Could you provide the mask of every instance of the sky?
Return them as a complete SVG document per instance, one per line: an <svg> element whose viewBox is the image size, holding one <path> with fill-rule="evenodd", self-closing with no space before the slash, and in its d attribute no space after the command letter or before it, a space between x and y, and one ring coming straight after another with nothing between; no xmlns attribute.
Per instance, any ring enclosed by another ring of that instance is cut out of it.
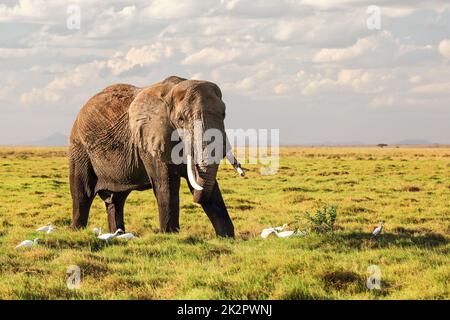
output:
<svg viewBox="0 0 450 320"><path fill-rule="evenodd" d="M390 143L405 139L422 139L438 143L450 143L450 2L442 0L283 0L278 1L256 0L167 0L81 1L32 0L8 1L2 0L0 7L0 144L18 144L38 140L57 132L68 135L78 111L91 96L114 83L128 83L143 87L150 85L172 75L215 82L222 90L227 109L226 127L232 129L279 129L281 144L300 144L322 142L339 142Z"/></svg>

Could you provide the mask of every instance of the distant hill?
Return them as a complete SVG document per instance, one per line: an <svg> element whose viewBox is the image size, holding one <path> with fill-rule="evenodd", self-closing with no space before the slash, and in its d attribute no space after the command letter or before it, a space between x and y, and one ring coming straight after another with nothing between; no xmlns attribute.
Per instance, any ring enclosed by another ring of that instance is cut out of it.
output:
<svg viewBox="0 0 450 320"><path fill-rule="evenodd" d="M367 144L363 142L355 140L356 141L340 141L342 142L334 141L330 141L318 142L309 144L307 145L316 146L362 146Z"/></svg>
<svg viewBox="0 0 450 320"><path fill-rule="evenodd" d="M61 133L54 133L49 136L45 138L35 141L29 143L25 143L21 145L32 146L49 146L47 147L54 146L67 146L68 137L65 135Z"/></svg>
<svg viewBox="0 0 450 320"><path fill-rule="evenodd" d="M350 141L327 141L310 143L294 144L287 144L287 146L306 146L321 147L319 146L328 147L336 147L355 146L353 147L362 146L375 146L378 144L363 142L364 141L352 140L354 141L348 140ZM391 143L383 141L380 141L380 143L386 143L389 147L389 145L398 146L405 145L403 146L412 145L421 145L423 146L440 145L426 140L420 139L405 139Z"/></svg>
<svg viewBox="0 0 450 320"><path fill-rule="evenodd" d="M394 145L432 145L435 143L426 140L420 139L407 139L403 140L392 143Z"/></svg>
<svg viewBox="0 0 450 320"><path fill-rule="evenodd" d="M17 144L17 145L28 146L40 146L44 147L59 146L67 146L68 138L65 134L60 133L56 132L42 139L26 143ZM358 140L352 141L327 141L311 143L297 144L286 144L286 146L318 146L316 147L325 146L335 147L344 146L374 146L375 144L366 143ZM398 146L405 145L435 145L435 143L426 140L420 139L406 139L386 144L390 145Z"/></svg>

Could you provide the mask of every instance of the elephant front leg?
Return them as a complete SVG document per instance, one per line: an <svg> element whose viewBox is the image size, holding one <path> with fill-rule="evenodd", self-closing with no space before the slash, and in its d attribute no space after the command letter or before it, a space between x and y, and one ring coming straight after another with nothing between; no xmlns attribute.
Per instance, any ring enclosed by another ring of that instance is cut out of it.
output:
<svg viewBox="0 0 450 320"><path fill-rule="evenodd" d="M170 233L174 232L178 232L180 228L179 223L179 200L180 178L179 174L175 165L166 164L158 160L155 164L155 171L154 178L152 178L153 190L158 203L160 227L161 231Z"/></svg>
<svg viewBox="0 0 450 320"><path fill-rule="evenodd" d="M224 237L229 237L234 238L234 226L229 215L220 190L217 181L216 181L209 200L201 204L204 210L214 227L217 236Z"/></svg>

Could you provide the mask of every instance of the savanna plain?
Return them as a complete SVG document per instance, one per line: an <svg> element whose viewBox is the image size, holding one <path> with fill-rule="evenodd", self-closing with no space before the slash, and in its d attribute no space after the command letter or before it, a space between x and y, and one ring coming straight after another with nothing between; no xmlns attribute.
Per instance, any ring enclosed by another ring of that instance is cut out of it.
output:
<svg viewBox="0 0 450 320"><path fill-rule="evenodd" d="M181 230L179 234L163 234L158 231L158 217L156 201L151 190L131 193L125 208L126 229L138 237L129 241L114 240L106 243L96 238L91 228L98 227L108 230L104 203L97 197L92 206L88 229L77 231L71 229L71 200L68 181L68 164L65 148L24 148L2 147L0 151L0 299L449 299L450 267L450 148L281 148L279 172L273 175L260 175L261 165L244 164L247 173L244 178L238 177L230 165L222 164L217 178L235 226L236 239L217 239L212 226L200 206L194 204L184 180L180 192L180 216ZM305 212L313 214L324 205L335 205L337 214L333 232L319 233L310 230L306 236L286 238L261 238L260 233L263 228L291 223L290 228L310 229ZM67 267L76 264L81 270L80 288L72 291L66 286ZM378 266L381 273L381 288L370 290L366 284L370 264ZM42 242L31 248L14 249L22 240L40 237ZM58 228L50 234L36 234L35 229L51 222ZM380 236L372 237L371 231L381 221L385 221L385 228Z"/></svg>

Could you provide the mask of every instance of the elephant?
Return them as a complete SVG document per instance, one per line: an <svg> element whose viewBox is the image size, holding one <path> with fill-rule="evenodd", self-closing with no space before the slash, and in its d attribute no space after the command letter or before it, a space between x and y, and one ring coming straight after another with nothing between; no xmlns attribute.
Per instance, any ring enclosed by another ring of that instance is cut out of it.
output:
<svg viewBox="0 0 450 320"><path fill-rule="evenodd" d="M134 190L140 191L152 189L157 201L160 227L161 232L173 233L180 231L179 218L179 193L181 176L186 179L194 201L200 204L213 225L217 236L224 237L234 237L234 227L223 199L217 180L218 163L205 161L202 152L196 154L196 149L189 147L181 153L188 163L174 163L172 153L175 146L183 140L195 140L194 133L195 123L200 123L200 129L204 131L213 128L223 133L223 147L227 158L240 174L244 175L241 165L234 156L224 128L225 108L220 88L212 82L186 79L174 75L158 83L142 88L127 84L113 84L92 97L80 110L73 125L69 139L69 146L70 188L72 199L72 227L76 229L87 227L90 208L97 193L105 203L110 233L120 229L125 231L124 214L124 206L128 195ZM173 131L184 130L189 134L173 142ZM203 148L207 148L207 141L193 141ZM197 155L198 162L193 163L192 155Z"/></svg>

